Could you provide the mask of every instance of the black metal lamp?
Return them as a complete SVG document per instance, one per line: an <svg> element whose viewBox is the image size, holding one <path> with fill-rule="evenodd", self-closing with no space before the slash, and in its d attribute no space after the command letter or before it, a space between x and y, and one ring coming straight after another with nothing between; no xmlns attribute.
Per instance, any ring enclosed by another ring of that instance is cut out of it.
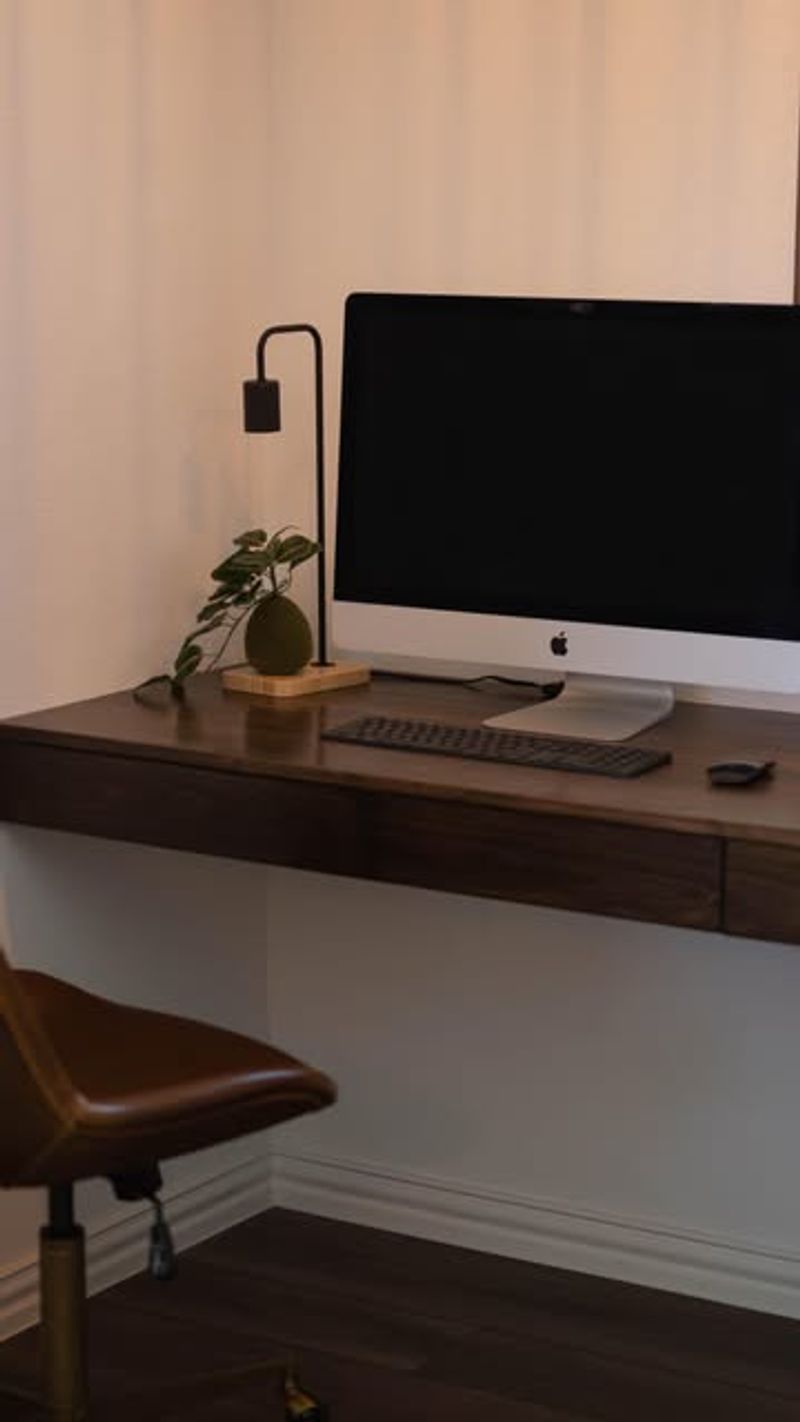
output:
<svg viewBox="0 0 800 1422"><path fill-rule="evenodd" d="M265 369L265 350L268 340L277 334L304 333L311 337L314 347L315 369L316 481L316 540L321 547L316 561L317 575L317 654L316 666L327 667L332 665L328 658L327 637L325 561L325 495L322 342L319 332L312 324L303 324L277 325L266 329L259 337L256 350L257 378L244 381L244 431L255 433L281 431L279 381L266 378Z"/></svg>
<svg viewBox="0 0 800 1422"><path fill-rule="evenodd" d="M273 432L281 430L279 382L267 378L265 368L265 348L271 337L282 334L303 333L311 337L314 348L315 373L316 489L316 540L320 546L317 563L317 661L296 674L281 676L262 676L248 669L230 668L223 673L223 683L231 689L269 696L302 696L312 692L358 685L368 681L371 673L366 665L353 662L332 662L328 656L325 559L325 499L322 342L319 332L313 325L303 323L268 327L259 337L256 350L257 379L244 381L244 427L247 432Z"/></svg>

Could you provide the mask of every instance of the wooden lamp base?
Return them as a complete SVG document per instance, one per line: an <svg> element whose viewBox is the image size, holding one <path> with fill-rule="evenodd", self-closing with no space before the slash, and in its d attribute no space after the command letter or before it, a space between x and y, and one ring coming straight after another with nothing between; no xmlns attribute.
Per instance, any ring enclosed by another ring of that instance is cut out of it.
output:
<svg viewBox="0 0 800 1422"><path fill-rule="evenodd" d="M298 672L290 675L268 675L259 673L247 665L229 668L222 673L222 682L226 689L274 698L293 698L367 683L370 678L370 668L364 664L341 662L322 666L310 664Z"/></svg>

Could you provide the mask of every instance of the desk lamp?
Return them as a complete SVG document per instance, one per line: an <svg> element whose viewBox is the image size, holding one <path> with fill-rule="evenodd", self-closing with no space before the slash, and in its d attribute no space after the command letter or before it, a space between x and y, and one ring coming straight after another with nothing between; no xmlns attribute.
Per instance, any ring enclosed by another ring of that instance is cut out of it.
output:
<svg viewBox="0 0 800 1422"><path fill-rule="evenodd" d="M265 676L246 668L234 668L224 673L223 680L228 687L273 696L296 696L322 690L359 684L369 679L369 668L355 663L334 663L328 656L325 563L325 498L322 340L319 332L311 323L274 325L264 330L258 339L256 350L256 378L244 381L244 428L247 433L271 433L281 431L279 382L266 377L265 354L267 343L273 336L300 333L310 336L313 343L315 378L316 505L316 540L321 548L316 560L317 578L317 659L301 671L289 676Z"/></svg>

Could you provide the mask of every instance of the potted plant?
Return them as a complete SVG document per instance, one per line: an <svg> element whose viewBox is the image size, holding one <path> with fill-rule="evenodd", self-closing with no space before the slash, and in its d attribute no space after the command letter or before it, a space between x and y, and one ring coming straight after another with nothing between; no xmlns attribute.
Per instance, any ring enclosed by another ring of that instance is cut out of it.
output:
<svg viewBox="0 0 800 1422"><path fill-rule="evenodd" d="M246 617L245 652L249 664L258 672L270 675L290 675L301 670L310 660L313 645L311 627L301 608L286 595L296 567L319 553L319 544L286 527L269 536L264 529L249 530L233 538L234 550L210 573L215 587L198 613L194 630L182 642L170 673L150 678L143 686L167 681L174 696L181 696L185 679L198 670L211 670L218 665L236 629ZM218 633L216 651L209 652L208 640Z"/></svg>

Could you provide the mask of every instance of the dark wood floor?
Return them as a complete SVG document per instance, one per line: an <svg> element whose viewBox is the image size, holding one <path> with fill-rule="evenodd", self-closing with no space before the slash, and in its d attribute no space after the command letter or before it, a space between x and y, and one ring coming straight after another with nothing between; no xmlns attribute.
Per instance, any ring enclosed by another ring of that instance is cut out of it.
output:
<svg viewBox="0 0 800 1422"><path fill-rule="evenodd" d="M299 1358L301 1377L330 1403L332 1422L585 1422L797 1422L800 1417L800 1324L794 1322L275 1209L181 1256L180 1278L167 1285L136 1277L95 1299L90 1306L93 1386L97 1422L276 1422L282 1415L272 1380L251 1376L193 1383L195 1377L247 1367L290 1350ZM0 1347L0 1380L25 1388L34 1378L37 1339L34 1330ZM24 1404L0 1403L2 1422L22 1422L33 1414Z"/></svg>

